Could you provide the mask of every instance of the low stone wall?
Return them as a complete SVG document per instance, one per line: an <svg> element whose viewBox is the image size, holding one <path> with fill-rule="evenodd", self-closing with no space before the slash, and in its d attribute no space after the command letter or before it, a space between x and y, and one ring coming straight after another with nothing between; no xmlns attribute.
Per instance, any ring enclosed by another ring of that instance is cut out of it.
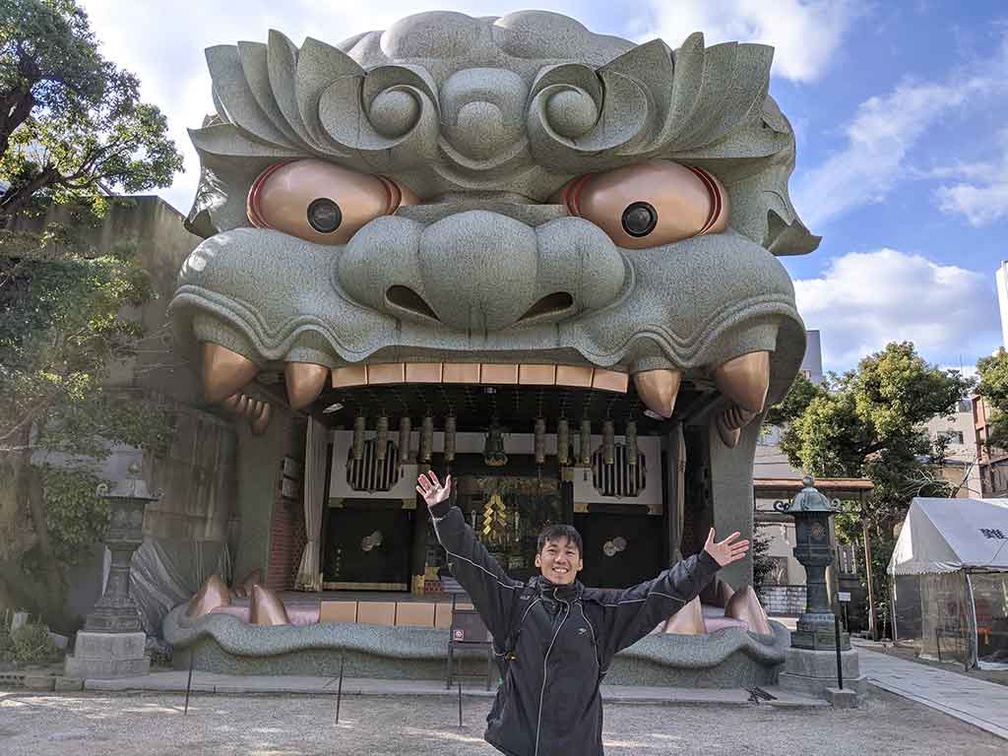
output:
<svg viewBox="0 0 1008 756"><path fill-rule="evenodd" d="M393 627L329 623L298 626L251 626L232 616L214 613L191 621L185 616L186 604L171 611L164 623L164 638L173 645L173 662L180 668L188 668L191 654L194 669L230 674L338 676L342 658L346 676L394 679L444 679L448 636L443 628ZM791 638L787 629L772 621L773 636L761 636L739 628L728 628L703 636L657 634L647 637L616 655L605 681L612 684L732 688L775 684ZM484 674L485 653L465 652L467 673Z"/></svg>
<svg viewBox="0 0 1008 756"><path fill-rule="evenodd" d="M774 586L764 586L757 590L757 594L761 604L769 615L778 616L798 616L804 612L806 604L806 587L802 585L778 585Z"/></svg>

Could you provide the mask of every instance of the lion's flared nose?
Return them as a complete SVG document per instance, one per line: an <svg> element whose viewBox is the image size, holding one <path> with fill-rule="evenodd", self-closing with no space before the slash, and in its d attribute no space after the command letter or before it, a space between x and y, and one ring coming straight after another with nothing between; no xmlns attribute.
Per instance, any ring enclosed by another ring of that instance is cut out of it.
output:
<svg viewBox="0 0 1008 756"><path fill-rule="evenodd" d="M538 264L538 245L535 230L522 222L502 215L485 211L469 211L447 217L426 228L421 236L418 253L418 262L429 304L442 322L460 329L501 330L517 322L535 302Z"/></svg>
<svg viewBox="0 0 1008 756"><path fill-rule="evenodd" d="M484 334L516 326L543 326L609 306L618 298L631 271L622 254L600 228L581 218L561 217L534 227L514 218L484 209L451 214L427 226L406 217L384 216L369 223L353 237L338 257L336 275L339 288L354 301L387 314L429 325L434 321L455 331Z"/></svg>

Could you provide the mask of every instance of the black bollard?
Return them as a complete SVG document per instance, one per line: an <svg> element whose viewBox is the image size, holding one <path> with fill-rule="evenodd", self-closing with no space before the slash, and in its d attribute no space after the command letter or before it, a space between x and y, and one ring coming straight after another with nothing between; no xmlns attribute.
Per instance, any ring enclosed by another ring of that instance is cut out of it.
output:
<svg viewBox="0 0 1008 756"><path fill-rule="evenodd" d="M335 723L339 724L339 719L341 700L342 686L344 670L344 658L341 654L341 661L338 686L335 719Z"/></svg>
<svg viewBox="0 0 1008 756"><path fill-rule="evenodd" d="M190 650L190 659L186 692L184 712L184 715L187 715L190 695L193 674L194 654L192 650Z"/></svg>
<svg viewBox="0 0 1008 756"><path fill-rule="evenodd" d="M835 642L837 666L838 687L841 691L843 688L843 682L840 637L840 621L838 616L834 614L835 626Z"/></svg>
<svg viewBox="0 0 1008 756"><path fill-rule="evenodd" d="M461 685L462 684L458 683L458 710L459 724L459 728L462 728L463 724L462 719L462 696Z"/></svg>

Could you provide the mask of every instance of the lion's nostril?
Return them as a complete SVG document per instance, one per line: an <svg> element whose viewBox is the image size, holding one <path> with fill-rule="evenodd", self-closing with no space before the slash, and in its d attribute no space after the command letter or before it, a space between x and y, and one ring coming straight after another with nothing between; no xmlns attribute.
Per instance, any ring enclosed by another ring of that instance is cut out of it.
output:
<svg viewBox="0 0 1008 756"><path fill-rule="evenodd" d="M574 301L572 295L566 292L560 292L552 293L540 299L527 310L519 320L524 320L543 315L560 313L567 310L573 306Z"/></svg>
<svg viewBox="0 0 1008 756"><path fill-rule="evenodd" d="M439 318L428 304L414 291L408 287L399 285L390 286L386 293L386 297L389 303L406 310L435 320L439 320Z"/></svg>

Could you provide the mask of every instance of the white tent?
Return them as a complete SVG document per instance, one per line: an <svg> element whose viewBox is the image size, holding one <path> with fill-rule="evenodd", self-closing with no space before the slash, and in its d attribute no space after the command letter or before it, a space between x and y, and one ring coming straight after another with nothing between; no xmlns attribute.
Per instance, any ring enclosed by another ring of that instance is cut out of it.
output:
<svg viewBox="0 0 1008 756"><path fill-rule="evenodd" d="M1008 570L1008 499L966 499L914 498L904 522L888 567L889 575L901 575L955 572L964 569Z"/></svg>
<svg viewBox="0 0 1008 756"><path fill-rule="evenodd" d="M1004 667L1008 661L1008 500L917 498L911 503L888 566L892 586L896 640L914 643L922 656L959 661L967 666Z"/></svg>

